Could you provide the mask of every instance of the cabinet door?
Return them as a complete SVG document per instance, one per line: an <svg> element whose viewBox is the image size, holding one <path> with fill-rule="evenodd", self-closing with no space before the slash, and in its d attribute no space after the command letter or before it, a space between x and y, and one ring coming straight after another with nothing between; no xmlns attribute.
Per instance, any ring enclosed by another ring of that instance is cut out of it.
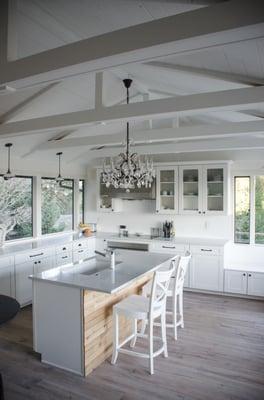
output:
<svg viewBox="0 0 264 400"><path fill-rule="evenodd" d="M179 170L179 214L202 214L202 166L182 166Z"/></svg>
<svg viewBox="0 0 264 400"><path fill-rule="evenodd" d="M203 173L203 190L203 214L211 214L222 215L227 212L227 167L222 165L213 165L209 166L204 166Z"/></svg>
<svg viewBox="0 0 264 400"><path fill-rule="evenodd" d="M54 258L52 257L48 257L37 261L34 261L33 267L34 273L39 273L53 268L54 266Z"/></svg>
<svg viewBox="0 0 264 400"><path fill-rule="evenodd" d="M192 257L191 264L190 287L203 290L216 291L223 291L223 265L221 256L213 255L205 255L193 254Z"/></svg>
<svg viewBox="0 0 264 400"><path fill-rule="evenodd" d="M225 270L225 277L224 290L225 292L243 294L247 294L247 273L242 271L229 270Z"/></svg>
<svg viewBox="0 0 264 400"><path fill-rule="evenodd" d="M259 296L264 296L264 273L261 273L252 272L248 273L248 289L247 293L248 295Z"/></svg>
<svg viewBox="0 0 264 400"><path fill-rule="evenodd" d="M161 214L165 214L178 213L178 168L167 168L158 168L157 173L157 212Z"/></svg>
<svg viewBox="0 0 264 400"><path fill-rule="evenodd" d="M105 251L107 247L107 240L102 238L96 238L96 241L95 246L96 250L101 252L105 252Z"/></svg>
<svg viewBox="0 0 264 400"><path fill-rule="evenodd" d="M15 269L15 284L16 298L18 302L19 302L21 306L28 304L32 301L32 282L29 278L29 275L33 274L33 265L34 265L32 261L21 264L16 264Z"/></svg>
<svg viewBox="0 0 264 400"><path fill-rule="evenodd" d="M0 260L0 294L10 296L12 296L12 286L14 271L13 263L11 263L9 258L4 258Z"/></svg>

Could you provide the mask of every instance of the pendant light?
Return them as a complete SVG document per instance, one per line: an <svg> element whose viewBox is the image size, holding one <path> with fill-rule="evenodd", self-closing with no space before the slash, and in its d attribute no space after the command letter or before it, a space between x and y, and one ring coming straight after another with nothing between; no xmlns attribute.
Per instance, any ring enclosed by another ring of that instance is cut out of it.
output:
<svg viewBox="0 0 264 400"><path fill-rule="evenodd" d="M147 157L143 160L141 158L137 153L131 151L130 130L129 121L126 124L126 143L124 152L119 154L115 159L111 158L109 164L107 159L104 160L102 177L103 183L105 183L107 188L112 186L116 189L120 188L125 189L127 193L131 189L145 187L149 189L155 178L155 171L152 160ZM124 79L123 81L126 91L126 96L127 104L129 104L129 89L132 83L132 79Z"/></svg>
<svg viewBox="0 0 264 400"><path fill-rule="evenodd" d="M11 147L14 145L11 143L6 143L5 146L8 150L8 167L7 171L3 176L4 180L8 180L14 177L15 175L11 173L10 165L11 157L10 153L11 149Z"/></svg>
<svg viewBox="0 0 264 400"><path fill-rule="evenodd" d="M59 183L63 181L64 180L61 175L61 157L63 153L62 152L59 152L55 154L58 156L59 163L58 168L59 166L58 171L58 175L56 179L56 182Z"/></svg>

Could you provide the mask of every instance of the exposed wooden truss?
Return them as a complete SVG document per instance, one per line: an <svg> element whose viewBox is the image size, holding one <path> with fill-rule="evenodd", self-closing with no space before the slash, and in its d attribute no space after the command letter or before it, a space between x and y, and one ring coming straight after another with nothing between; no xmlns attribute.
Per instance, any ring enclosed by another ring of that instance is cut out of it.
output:
<svg viewBox="0 0 264 400"><path fill-rule="evenodd" d="M231 0L231 1L215 4L211 6L141 24L65 45L55 49L49 50L1 65L0 70L0 84L8 84L18 87L22 87L46 82L93 71L98 71L128 63L148 61L173 54L181 54L191 51L195 51L214 46L263 36L264 16L264 5L262 0L241 1Z"/></svg>

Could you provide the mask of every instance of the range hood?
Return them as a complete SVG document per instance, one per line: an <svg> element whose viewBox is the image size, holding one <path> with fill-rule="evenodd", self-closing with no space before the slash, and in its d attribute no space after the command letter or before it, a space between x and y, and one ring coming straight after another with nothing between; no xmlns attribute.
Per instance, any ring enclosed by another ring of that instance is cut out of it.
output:
<svg viewBox="0 0 264 400"><path fill-rule="evenodd" d="M154 179L152 183L151 188L147 188L143 187L139 189L140 188L131 189L130 192L126 192L125 189L119 189L121 188L116 189L111 186L110 188L106 188L105 183L104 185L101 181L100 190L100 196L104 197L105 196L113 198L118 198L126 200L155 200L156 198L156 180Z"/></svg>

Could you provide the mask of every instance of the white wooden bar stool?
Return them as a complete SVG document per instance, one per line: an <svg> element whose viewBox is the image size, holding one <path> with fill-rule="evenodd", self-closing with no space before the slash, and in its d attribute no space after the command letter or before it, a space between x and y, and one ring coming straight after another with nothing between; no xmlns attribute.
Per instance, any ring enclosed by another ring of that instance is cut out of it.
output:
<svg viewBox="0 0 264 400"><path fill-rule="evenodd" d="M154 358L164 352L164 357L168 356L167 350L166 329L166 303L168 288L173 271L175 267L174 262L172 262L169 270L165 271L156 271L153 278L151 292L149 297L145 297L140 295L132 295L117 304L113 307L113 350L111 363L116 364L118 353L122 353L132 355L149 359L150 374L154 374ZM119 341L119 315L122 315L133 320L134 332L120 344ZM148 338L149 345L149 349L148 353L138 352L131 350L122 348L127 342L131 341L130 345L132 349L135 345L137 337ZM148 335L140 334L137 330L137 321L139 320L148 321L149 330ZM160 317L161 321L161 338L153 336L153 330L154 320ZM162 345L157 351L153 351L153 339L157 339L162 341Z"/></svg>
<svg viewBox="0 0 264 400"><path fill-rule="evenodd" d="M185 256L176 256L174 260L176 265L175 271L175 277L172 277L172 289L168 291L167 297L172 297L172 311L166 311L166 315L172 315L172 323L166 323L166 328L173 328L174 332L174 339L177 340L177 328L179 327L184 328L183 303L183 291L184 279L191 259L191 255L188 251ZM150 289L148 283L143 289L143 296L149 297L150 293ZM146 327L146 322L143 322L141 330L141 333L144 334ZM155 323L154 326L159 326L159 323Z"/></svg>

